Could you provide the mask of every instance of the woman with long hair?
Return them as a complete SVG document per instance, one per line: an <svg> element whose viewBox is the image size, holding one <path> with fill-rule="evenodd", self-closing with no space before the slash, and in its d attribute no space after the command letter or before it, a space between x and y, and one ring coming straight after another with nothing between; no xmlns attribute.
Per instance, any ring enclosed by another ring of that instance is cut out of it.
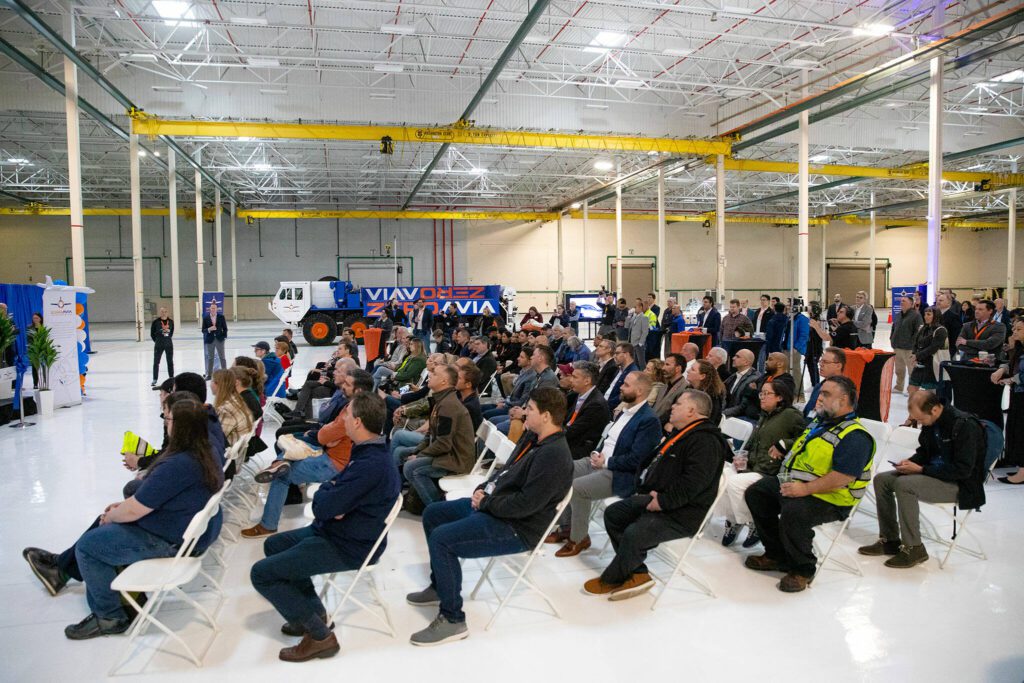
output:
<svg viewBox="0 0 1024 683"><path fill-rule="evenodd" d="M262 417L263 412L258 395L253 388L258 376L252 368L241 366L233 366L230 370L234 376L236 390L243 401L248 408L252 416L253 422Z"/></svg>
<svg viewBox="0 0 1024 683"><path fill-rule="evenodd" d="M23 555L34 573L51 595L57 595L72 578L85 584L90 614L80 622L64 628L66 637L75 641L126 632L133 620L124 612L119 594L110 588L120 568L142 560L174 556L183 541L183 534L193 518L223 485L222 465L210 444L208 436L208 415L203 405L190 396L181 400L175 399L165 418L170 436L168 446L149 468L149 472L133 495L123 501L109 505L72 547L57 555L38 548L25 548ZM219 511L195 547L201 554L219 534L222 519Z"/></svg>
<svg viewBox="0 0 1024 683"><path fill-rule="evenodd" d="M409 351L397 369L392 379L392 383L396 386L417 383L422 373L426 366L426 357L425 348L421 340L416 338L410 338L407 342Z"/></svg>
<svg viewBox="0 0 1024 683"><path fill-rule="evenodd" d="M707 359L698 359L686 372L686 378L692 388L698 389L708 394L712 400L712 414L708 417L712 425L718 425L721 421L726 392L724 384L719 376L716 368Z"/></svg>
<svg viewBox="0 0 1024 683"><path fill-rule="evenodd" d="M651 359L647 363L643 372L651 378L652 382L652 388L646 400L653 407L657 402L663 396L667 386L664 371L664 362L659 359Z"/></svg>
<svg viewBox="0 0 1024 683"><path fill-rule="evenodd" d="M1019 318L1013 323L1011 334L1007 341L1009 348L1009 361L993 373L991 378L994 383L1010 385L1012 389L1006 427L1005 457L1012 464L1018 466L1018 470L1013 474L999 478L1000 482L1016 485L1024 484L1024 321Z"/></svg>
<svg viewBox="0 0 1024 683"><path fill-rule="evenodd" d="M265 366L257 359L247 356L237 356L234 360L234 365L252 369L256 374L252 387L253 391L258 395L261 406L265 405L266 399L265 393L266 373Z"/></svg>
<svg viewBox="0 0 1024 683"><path fill-rule="evenodd" d="M937 390L939 383L934 368L933 360L936 353L949 348L948 332L941 322L941 317L936 308L928 307L922 314L923 323L915 335L913 342L913 348L910 361L912 367L908 384L908 396L912 398L918 390ZM901 426L916 426L913 420L908 418Z"/></svg>
<svg viewBox="0 0 1024 683"><path fill-rule="evenodd" d="M252 413L237 390L235 373L230 370L218 370L213 374L212 389L214 397L213 405L219 419L228 444L232 445L251 431L253 423Z"/></svg>

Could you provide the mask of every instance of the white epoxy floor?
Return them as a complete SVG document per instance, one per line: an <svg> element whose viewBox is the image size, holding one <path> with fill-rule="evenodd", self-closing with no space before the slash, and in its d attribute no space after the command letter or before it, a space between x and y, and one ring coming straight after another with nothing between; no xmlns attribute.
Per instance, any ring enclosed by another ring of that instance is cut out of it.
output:
<svg viewBox="0 0 1024 683"><path fill-rule="evenodd" d="M249 567L262 556L260 541L243 541L232 548L224 581L229 596L219 612L220 631L200 670L176 655L138 656L125 671L144 665L147 680L282 681L284 676L341 677L352 680L528 680L538 677L574 681L677 680L862 681L1021 681L1024 677L1024 594L1019 585L1024 554L1018 519L1024 512L1024 491L990 482L986 507L970 523L991 556L987 562L959 555L942 571L935 559L910 571L887 570L878 559L858 558L864 578L826 569L806 593L785 596L774 588L778 577L744 570L740 545L722 549L720 521L695 551L694 564L716 586L717 600L681 591L671 593L653 613L649 595L616 604L582 595L579 587L603 565L595 549L573 559L556 559L551 551L536 564L533 578L558 602L563 620L544 614L536 597L519 602L528 609L508 609L490 633L483 630L495 602L466 601L471 638L435 649L410 647L407 636L425 625L434 613L406 605L404 594L424 586L429 568L419 520L402 515L395 526L380 569L381 587L400 635L395 639L363 627L372 625L365 615L354 616L340 631L343 651L334 658L298 666L278 662L277 649L295 642L278 633L281 620L248 584ZM88 613L81 585L73 585L55 599L46 593L21 558L21 548L31 545L59 551L68 546L106 504L118 499L127 475L117 454L123 431L134 430L159 441L157 393L150 390L151 343L136 344L131 326L96 326L85 402L23 431L0 427L0 455L7 468L0 480L0 541L0 681L100 680L123 649L123 636L76 643L64 639L63 628ZM229 359L260 339L271 339L281 327L270 323L236 323L227 344ZM201 342L178 332L176 370L201 370ZM875 519L858 514L843 545L851 549L876 537ZM329 352L300 345L297 370L306 368ZM199 646L207 633L192 622L185 627L186 640ZM299 508L288 507L282 526L292 528L302 524ZM466 570L466 597L479 571L471 561ZM904 399L898 399L891 420L897 424L905 418ZM184 625L191 612L177 610L167 621ZM147 641L175 647L154 636Z"/></svg>

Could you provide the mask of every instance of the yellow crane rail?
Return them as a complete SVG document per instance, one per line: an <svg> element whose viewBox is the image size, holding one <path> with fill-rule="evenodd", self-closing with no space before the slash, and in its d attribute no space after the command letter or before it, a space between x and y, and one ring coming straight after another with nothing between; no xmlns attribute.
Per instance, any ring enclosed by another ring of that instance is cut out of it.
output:
<svg viewBox="0 0 1024 683"><path fill-rule="evenodd" d="M869 167L851 165L813 164L808 166L810 174L840 176L853 176L902 180L928 180L928 164L920 164L899 168ZM980 172L943 171L942 179L953 182L966 182L979 183L983 181L990 181L992 185L1000 187L1024 185L1024 174ZM737 159L725 159L725 170L744 172L761 172L787 174L798 174L799 166L797 162ZM714 165L714 159L710 158L705 161L710 165Z"/></svg>
<svg viewBox="0 0 1024 683"><path fill-rule="evenodd" d="M493 129L461 125L432 127L275 122L173 120L141 115L132 119L132 132L140 135L181 137L287 139L375 141L388 137L395 143L445 143L482 146L550 148L614 152L655 152L694 156L729 154L732 147L730 141L713 139L657 138L619 135L594 135Z"/></svg>

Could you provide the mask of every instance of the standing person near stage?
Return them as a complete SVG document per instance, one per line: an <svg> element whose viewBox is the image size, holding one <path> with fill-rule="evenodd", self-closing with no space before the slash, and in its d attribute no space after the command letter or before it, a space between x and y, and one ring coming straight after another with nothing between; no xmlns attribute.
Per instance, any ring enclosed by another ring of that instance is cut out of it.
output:
<svg viewBox="0 0 1024 683"><path fill-rule="evenodd" d="M202 320L202 327L204 347L205 367L206 373L204 378L209 381L212 376L215 351L219 358L220 368L227 369L224 340L227 336L227 326L225 317L220 313L216 301L211 301L209 308Z"/></svg>
<svg viewBox="0 0 1024 683"><path fill-rule="evenodd" d="M167 307L160 307L159 316L152 321L150 334L154 344L153 377L151 386L157 386L161 356L165 354L169 378L174 378L173 349L174 320L169 318Z"/></svg>

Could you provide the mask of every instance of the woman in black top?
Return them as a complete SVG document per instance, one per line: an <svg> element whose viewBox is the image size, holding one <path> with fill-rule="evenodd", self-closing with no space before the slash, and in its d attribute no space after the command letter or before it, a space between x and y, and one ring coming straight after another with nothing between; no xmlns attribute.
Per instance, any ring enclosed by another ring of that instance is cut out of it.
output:
<svg viewBox="0 0 1024 683"><path fill-rule="evenodd" d="M961 304L960 318L961 324L966 324L975 320L975 313L973 303L966 301Z"/></svg>

